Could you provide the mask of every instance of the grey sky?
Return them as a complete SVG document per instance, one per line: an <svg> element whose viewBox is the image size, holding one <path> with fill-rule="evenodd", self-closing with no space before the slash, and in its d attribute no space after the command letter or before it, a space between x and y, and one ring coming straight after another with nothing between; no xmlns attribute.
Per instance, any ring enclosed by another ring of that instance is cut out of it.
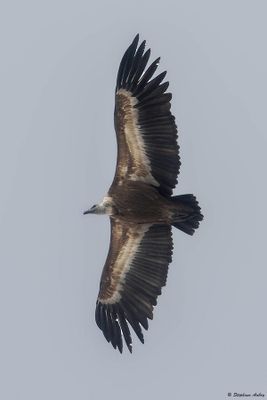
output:
<svg viewBox="0 0 267 400"><path fill-rule="evenodd" d="M112 1L99 2L54 0L45 2L24 0L1 4L0 21L1 60L0 175L1 188L0 207L0 276L1 337L0 344L0 398L6 400L111 399L158 399L214 400L227 399L227 392L267 393L266 254L266 95L267 91L266 22L267 1L145 1ZM82 216L82 211L101 199L112 181L116 159L116 142L113 127L114 87L117 70L122 54L138 31L152 49L152 59L161 56L160 71L167 69L173 98L172 109L178 124L182 164L179 185L175 193L195 193L199 199L205 218L194 238L174 230L174 258L170 266L167 285L160 298L143 345L136 338L132 355L115 351L106 341L93 320L100 276L109 245L109 222L107 217Z"/></svg>

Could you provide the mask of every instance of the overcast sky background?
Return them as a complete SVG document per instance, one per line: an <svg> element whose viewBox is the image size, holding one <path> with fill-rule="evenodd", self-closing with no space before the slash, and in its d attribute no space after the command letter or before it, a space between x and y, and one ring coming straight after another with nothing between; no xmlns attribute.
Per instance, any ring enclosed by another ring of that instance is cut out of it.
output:
<svg viewBox="0 0 267 400"><path fill-rule="evenodd" d="M0 19L0 110L0 188L0 244L0 313L1 317L0 342L0 398L6 400L140 399L226 400L228 392L267 393L266 238L266 147L267 143L266 128L267 59L266 54L266 1L124 1L25 1L1 2ZM83 216L81 212L102 199L112 181L116 159L116 144L113 126L114 88L117 69L123 53L138 31L152 49L152 59L161 56L160 71L167 69L173 98L172 107L179 129L182 165L179 184L175 194L194 192L199 200L206 218L193 238L177 230L173 233L175 248L167 284L159 301L143 345L134 337L133 355L126 351L121 355L108 344L94 322L95 303L102 269L109 246L109 222L107 217Z"/></svg>

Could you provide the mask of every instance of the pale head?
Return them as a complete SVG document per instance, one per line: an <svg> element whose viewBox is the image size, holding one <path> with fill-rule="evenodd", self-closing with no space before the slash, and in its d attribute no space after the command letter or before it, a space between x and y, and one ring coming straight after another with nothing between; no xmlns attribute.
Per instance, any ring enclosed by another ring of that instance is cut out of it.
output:
<svg viewBox="0 0 267 400"><path fill-rule="evenodd" d="M98 204L93 205L92 207L83 213L84 215L87 214L103 214L112 215L113 213L113 205L112 198L107 196L105 196L102 201Z"/></svg>

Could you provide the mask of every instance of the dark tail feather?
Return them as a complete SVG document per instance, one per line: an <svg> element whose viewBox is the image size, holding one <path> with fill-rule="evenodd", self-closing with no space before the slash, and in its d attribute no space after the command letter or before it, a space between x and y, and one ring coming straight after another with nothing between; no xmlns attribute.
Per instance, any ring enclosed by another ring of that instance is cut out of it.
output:
<svg viewBox="0 0 267 400"><path fill-rule="evenodd" d="M191 194L185 194L187 195L172 196L172 200L176 206L177 215L175 213L172 225L177 228L186 233L190 235L193 235L195 231L199 226L199 222L203 219L203 215L201 213L201 209L199 206L195 196Z"/></svg>

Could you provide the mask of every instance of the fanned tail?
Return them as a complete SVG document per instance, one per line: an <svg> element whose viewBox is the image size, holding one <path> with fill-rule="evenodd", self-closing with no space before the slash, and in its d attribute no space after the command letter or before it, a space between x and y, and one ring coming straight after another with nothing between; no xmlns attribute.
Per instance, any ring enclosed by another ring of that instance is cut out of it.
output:
<svg viewBox="0 0 267 400"><path fill-rule="evenodd" d="M193 235L195 231L199 226L200 221L203 220L203 216L201 213L201 209L196 198L193 194L182 195L174 196L171 198L176 207L175 206L172 225L177 228L186 233L190 235Z"/></svg>

